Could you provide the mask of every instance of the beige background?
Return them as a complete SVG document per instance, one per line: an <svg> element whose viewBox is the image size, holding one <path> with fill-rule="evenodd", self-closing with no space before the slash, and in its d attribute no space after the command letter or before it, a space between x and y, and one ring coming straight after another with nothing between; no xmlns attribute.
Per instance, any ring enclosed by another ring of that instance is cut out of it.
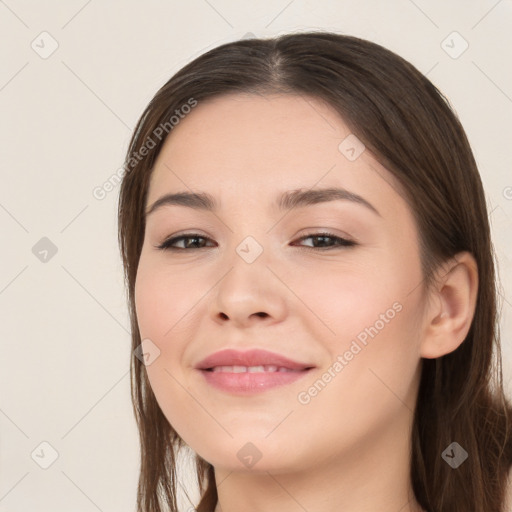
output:
<svg viewBox="0 0 512 512"><path fill-rule="evenodd" d="M117 187L100 200L93 195L121 166L132 129L143 109L158 88L180 67L207 49L251 34L266 36L294 30L326 29L373 39L408 59L446 94L464 124L477 159L487 193L503 289L502 329L505 379L510 390L512 373L512 181L510 148L512 129L512 1L344 0L340 1L270 0L256 2L227 0L157 1L113 1L85 0L36 2L0 0L0 121L2 142L0 204L1 261L0 268L1 356L0 365L0 512L134 511L138 463L138 440L129 397L129 326L116 232Z"/></svg>

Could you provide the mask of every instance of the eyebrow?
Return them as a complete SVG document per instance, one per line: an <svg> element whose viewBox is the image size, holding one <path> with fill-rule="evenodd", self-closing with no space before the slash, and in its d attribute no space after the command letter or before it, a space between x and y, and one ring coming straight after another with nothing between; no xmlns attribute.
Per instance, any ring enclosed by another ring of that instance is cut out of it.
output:
<svg viewBox="0 0 512 512"><path fill-rule="evenodd" d="M307 189L309 190L298 189L284 192L277 198L274 204L280 211L323 203L337 200L350 201L364 206L380 217L381 215L372 204L362 197L343 188L332 187L320 189ZM164 206L175 205L188 207L194 209L209 211L217 211L219 206L216 200L212 195L205 193L178 192L164 195L155 201L151 207L145 213L146 217Z"/></svg>

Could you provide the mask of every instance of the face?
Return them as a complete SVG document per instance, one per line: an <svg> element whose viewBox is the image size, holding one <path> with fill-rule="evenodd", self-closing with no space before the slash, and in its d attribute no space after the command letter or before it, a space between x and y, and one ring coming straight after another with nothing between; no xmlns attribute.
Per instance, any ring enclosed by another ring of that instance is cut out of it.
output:
<svg viewBox="0 0 512 512"><path fill-rule="evenodd" d="M161 196L180 192L209 194L217 204L215 210L168 203L154 209L146 218L146 230L135 286L136 310L142 342L150 354L145 367L153 392L167 420L189 446L218 469L283 472L296 467L308 468L350 453L364 443L388 433L402 436L414 410L420 365L421 272L417 232L411 211L392 175L371 156L333 109L316 99L289 95L260 96L235 94L201 103L171 131L154 166L146 204L148 211ZM257 348L275 354L245 361L251 371L242 373L245 360L217 360L215 371L198 369L199 362L224 348L244 352ZM315 196L308 202L278 205L283 193L317 191L328 188L340 188L352 194ZM277 354L299 364L294 368L275 358ZM167 241L167 248L157 248Z"/></svg>

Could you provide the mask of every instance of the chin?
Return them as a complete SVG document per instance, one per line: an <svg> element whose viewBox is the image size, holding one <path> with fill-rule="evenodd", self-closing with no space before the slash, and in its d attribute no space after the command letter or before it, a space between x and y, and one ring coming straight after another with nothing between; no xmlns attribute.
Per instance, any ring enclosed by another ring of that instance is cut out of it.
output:
<svg viewBox="0 0 512 512"><path fill-rule="evenodd" d="M290 446L285 446L285 440L277 436L271 441L248 430L246 436L230 438L221 442L217 439L205 446L204 439L200 446L188 445L205 460L216 468L229 471L244 472L255 474L260 473L285 473L293 470L302 465L300 456L291 445L297 445L289 438Z"/></svg>

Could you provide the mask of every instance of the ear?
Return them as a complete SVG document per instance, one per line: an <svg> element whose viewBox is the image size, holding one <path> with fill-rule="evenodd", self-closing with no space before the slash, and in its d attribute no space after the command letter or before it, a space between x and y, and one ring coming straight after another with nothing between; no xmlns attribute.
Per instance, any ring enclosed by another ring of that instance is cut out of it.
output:
<svg viewBox="0 0 512 512"><path fill-rule="evenodd" d="M457 254L452 260L442 266L436 274L436 279L432 289L429 293L423 325L423 335L420 347L420 355L424 358L437 358L452 352L460 346L469 332L475 311L478 286L478 268L474 258L468 251Z"/></svg>

